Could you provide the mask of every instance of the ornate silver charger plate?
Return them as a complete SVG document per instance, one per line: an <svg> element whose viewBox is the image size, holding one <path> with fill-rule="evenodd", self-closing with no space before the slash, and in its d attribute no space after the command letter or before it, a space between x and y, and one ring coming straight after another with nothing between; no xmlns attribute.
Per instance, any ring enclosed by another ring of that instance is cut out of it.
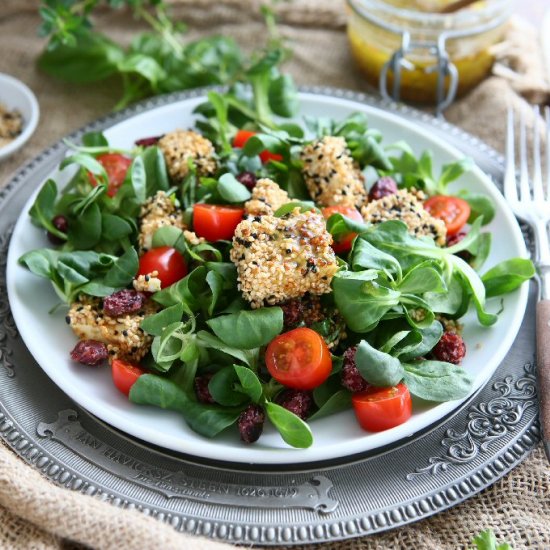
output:
<svg viewBox="0 0 550 550"><path fill-rule="evenodd" d="M173 526L176 530L236 543L271 545L322 542L367 535L423 519L465 500L496 481L524 459L539 441L534 365L534 304L532 295L522 327L512 348L487 385L451 415L416 436L375 452L331 462L272 468L210 462L158 449L120 433L78 407L54 385L30 355L20 339L10 311L5 285L5 268L10 231L30 193L59 162L67 148L60 141L24 166L0 193L0 391L0 437L26 461L60 486L91 495L122 508L136 508ZM359 93L323 88L308 88L304 91L359 101L394 112L427 128L468 155L500 186L504 160L487 145L447 123L411 109ZM206 93L203 89L151 99L96 122L70 136L74 142L86 131L100 130L153 107Z"/></svg>

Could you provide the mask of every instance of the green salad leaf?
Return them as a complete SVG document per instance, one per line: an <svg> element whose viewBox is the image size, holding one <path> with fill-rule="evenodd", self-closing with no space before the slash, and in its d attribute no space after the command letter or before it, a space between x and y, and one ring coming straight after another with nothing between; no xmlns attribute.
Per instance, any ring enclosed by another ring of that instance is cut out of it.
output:
<svg viewBox="0 0 550 550"><path fill-rule="evenodd" d="M226 344L245 350L257 348L266 345L283 330L283 313L280 307L264 308L249 311L245 310L211 319L207 323L217 337Z"/></svg>
<svg viewBox="0 0 550 550"><path fill-rule="evenodd" d="M279 432L284 441L292 447L301 448L309 448L313 443L313 436L311 430L306 422L288 410L272 402L267 402L265 406L268 418Z"/></svg>
<svg viewBox="0 0 550 550"><path fill-rule="evenodd" d="M239 408L200 404L191 399L185 391L179 387L172 381L154 374L146 374L139 377L137 381L132 385L130 392L130 400L134 403L142 405L150 405L181 413L188 425L196 432L207 437L214 437L237 421L241 411Z"/></svg>

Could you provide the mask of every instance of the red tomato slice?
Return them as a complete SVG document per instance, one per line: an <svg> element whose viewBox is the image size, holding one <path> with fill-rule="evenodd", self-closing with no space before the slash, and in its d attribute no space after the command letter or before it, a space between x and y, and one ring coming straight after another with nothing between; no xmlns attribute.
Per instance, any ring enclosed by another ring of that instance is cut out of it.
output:
<svg viewBox="0 0 550 550"><path fill-rule="evenodd" d="M140 257L139 264L138 275L147 275L155 271L159 272L157 276L161 282L161 288L165 288L176 282L186 276L188 272L187 266L184 258L176 249L166 246L151 249Z"/></svg>
<svg viewBox="0 0 550 550"><path fill-rule="evenodd" d="M371 387L363 392L352 394L352 402L355 413L359 423L363 429L373 432L377 432L389 429L402 424L410 418L412 413L412 400L408 389L402 382L394 387Z"/></svg>
<svg viewBox="0 0 550 550"><path fill-rule="evenodd" d="M199 237L203 237L209 241L228 240L232 239L237 225L243 220L244 209L241 207L222 205L217 205L198 203L193 206L193 227L195 232Z"/></svg>
<svg viewBox="0 0 550 550"><path fill-rule="evenodd" d="M107 195L111 197L115 196L118 190L124 182L127 172L132 162L132 160L118 153L106 153L98 156L96 159L105 169L108 177L108 184ZM88 172L88 175L91 185L95 187L97 185L97 181L95 177L92 173Z"/></svg>
<svg viewBox="0 0 550 550"><path fill-rule="evenodd" d="M128 362L118 359L114 359L112 362L112 375L114 384L120 392L128 396L132 386L145 371L139 367Z"/></svg>
<svg viewBox="0 0 550 550"><path fill-rule="evenodd" d="M339 213L355 221L362 222L364 221L361 215L357 209L351 206L341 205L336 205L323 208L322 213L325 219L327 219L334 214ZM353 241L358 234L352 232L341 237L338 241L334 241L332 245L333 250L338 254L347 252L351 249Z"/></svg>
<svg viewBox="0 0 550 550"><path fill-rule="evenodd" d="M315 331L305 327L301 327L280 335L270 342L265 353L265 360L268 370L273 378L280 383L293 389L310 390L322 384L329 377L332 367L332 361L330 352L323 338Z"/></svg>
<svg viewBox="0 0 550 550"><path fill-rule="evenodd" d="M239 130L236 134L233 141L233 146L237 148L243 148L248 140L258 132L243 130ZM263 150L265 151L261 151L259 155L261 160L264 164L271 160L280 161L284 158L280 154L274 153L267 150Z"/></svg>
<svg viewBox="0 0 550 550"><path fill-rule="evenodd" d="M451 236L457 234L467 222L471 212L469 204L464 200L458 197L439 195L431 197L425 201L424 208L434 217L443 220L447 229L447 235Z"/></svg>

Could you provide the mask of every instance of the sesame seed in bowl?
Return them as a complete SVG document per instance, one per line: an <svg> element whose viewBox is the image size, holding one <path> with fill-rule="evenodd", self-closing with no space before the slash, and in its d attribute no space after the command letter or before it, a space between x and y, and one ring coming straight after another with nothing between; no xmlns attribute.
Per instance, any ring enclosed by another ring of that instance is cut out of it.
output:
<svg viewBox="0 0 550 550"><path fill-rule="evenodd" d="M39 108L37 100L34 94L27 86L17 79L4 73L0 73L0 161L10 156L22 147L30 138L34 132L39 120Z"/></svg>

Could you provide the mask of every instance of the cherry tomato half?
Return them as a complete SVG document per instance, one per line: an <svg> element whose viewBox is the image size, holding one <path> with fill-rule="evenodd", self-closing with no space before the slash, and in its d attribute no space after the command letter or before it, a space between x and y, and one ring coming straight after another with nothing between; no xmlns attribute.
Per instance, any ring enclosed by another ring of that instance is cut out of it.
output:
<svg viewBox="0 0 550 550"><path fill-rule="evenodd" d="M378 387L372 386L363 392L352 394L352 402L355 413L359 423L363 429L373 432L377 432L389 429L399 425L403 423L409 419L412 413L412 400L408 389L402 382L394 387Z"/></svg>
<svg viewBox="0 0 550 550"><path fill-rule="evenodd" d="M106 153L98 156L96 159L105 169L108 177L108 184L107 195L111 197L115 196L118 190L124 182L127 172L132 162L132 160L118 153ZM88 172L88 175L91 185L95 187L97 185L97 181L95 177L92 173Z"/></svg>
<svg viewBox="0 0 550 550"><path fill-rule="evenodd" d="M145 371L139 367L128 362L118 359L114 359L111 366L112 370L112 375L114 384L119 391L128 396L132 386Z"/></svg>
<svg viewBox="0 0 550 550"><path fill-rule="evenodd" d="M351 206L341 205L337 205L335 206L329 206L322 209L322 213L325 219L327 219L334 214L339 213L355 221L362 222L364 221L361 215L357 209ZM352 232L341 237L338 241L334 241L332 245L333 250L338 254L347 252L351 249L353 241L358 234Z"/></svg>
<svg viewBox="0 0 550 550"><path fill-rule="evenodd" d="M332 359L328 348L324 340L317 332L305 327L301 327L282 334L271 341L267 347L265 354L266 365L271 376L280 383L293 389L310 390L322 384L329 377L332 367Z"/></svg>
<svg viewBox="0 0 550 550"><path fill-rule="evenodd" d="M469 204L463 199L456 197L441 195L437 195L431 197L425 201L424 208L434 217L443 220L447 229L447 235L451 236L457 234L466 223L470 215L471 211Z"/></svg>
<svg viewBox="0 0 550 550"><path fill-rule="evenodd" d="M233 146L237 148L243 148L248 140L257 133L253 131L243 130L239 130L236 134L233 141ZM261 151L259 155L261 160L264 164L271 160L280 161L284 158L280 154L274 153L267 150L263 150L265 151Z"/></svg>
<svg viewBox="0 0 550 550"><path fill-rule="evenodd" d="M138 275L146 275L155 271L159 272L157 276L161 282L161 288L165 288L178 281L187 275L188 271L185 260L181 254L174 248L167 246L154 248L145 253L140 257Z"/></svg>
<svg viewBox="0 0 550 550"><path fill-rule="evenodd" d="M209 241L228 240L232 239L237 226L243 219L244 209L240 207L224 205L217 205L198 203L193 206L193 227L195 232L199 237L203 237Z"/></svg>

